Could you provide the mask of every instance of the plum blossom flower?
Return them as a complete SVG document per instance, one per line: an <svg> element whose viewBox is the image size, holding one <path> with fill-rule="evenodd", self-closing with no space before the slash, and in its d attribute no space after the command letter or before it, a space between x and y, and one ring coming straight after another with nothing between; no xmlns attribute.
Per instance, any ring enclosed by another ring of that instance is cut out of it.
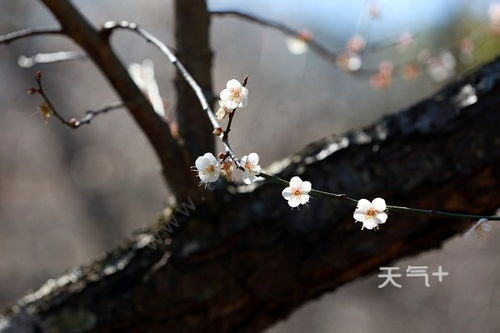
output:
<svg viewBox="0 0 500 333"><path fill-rule="evenodd" d="M252 184L255 180L257 175L261 172L261 168L258 163L259 163L259 157L257 153L251 153L242 157L241 162L241 163L244 169L244 175L243 180L245 184Z"/></svg>
<svg viewBox="0 0 500 333"><path fill-rule="evenodd" d="M219 103L218 101L220 107L219 108L216 112L216 116L218 120L221 120L227 117L232 111L232 109L227 108L224 103L224 102L220 100Z"/></svg>
<svg viewBox="0 0 500 333"><path fill-rule="evenodd" d="M306 204L309 200L310 196L309 193L312 187L310 181L302 181L300 177L294 176L289 183L290 186L285 188L282 192L284 199L288 201L289 206L293 208L298 206L301 204Z"/></svg>
<svg viewBox="0 0 500 333"><path fill-rule="evenodd" d="M232 181L233 179L233 174L234 168L233 161L227 160L221 163L221 173L228 181Z"/></svg>
<svg viewBox="0 0 500 333"><path fill-rule="evenodd" d="M205 153L204 155L197 158L195 162L196 170L197 168L199 179L200 177L201 182L206 184L214 182L218 180L220 173L220 169L221 169L219 161L216 158L212 153Z"/></svg>
<svg viewBox="0 0 500 333"><path fill-rule="evenodd" d="M388 217L386 212L387 207L384 199L380 198L376 198L371 202L366 199L362 199L358 201L357 207L353 215L354 219L358 222L362 222L363 225L362 228L370 229L378 228L378 225L385 223Z"/></svg>
<svg viewBox="0 0 500 333"><path fill-rule="evenodd" d="M245 86L244 88L239 81L235 79L232 79L227 82L226 87L220 94L220 98L225 106L229 109L235 109L239 107L245 107L248 103L248 90Z"/></svg>

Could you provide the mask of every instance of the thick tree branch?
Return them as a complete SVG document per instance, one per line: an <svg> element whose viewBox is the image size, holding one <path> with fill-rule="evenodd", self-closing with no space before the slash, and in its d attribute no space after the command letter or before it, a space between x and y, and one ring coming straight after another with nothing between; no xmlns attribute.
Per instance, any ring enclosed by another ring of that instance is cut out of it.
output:
<svg viewBox="0 0 500 333"><path fill-rule="evenodd" d="M63 32L80 45L101 70L119 95L126 102L131 114L150 142L161 161L164 176L175 196L181 201L191 197L194 201L200 199L198 188L198 183L193 173L186 171L194 164L190 152L172 137L168 124L157 115L153 108L133 81L125 68L112 49L108 39L109 35L99 33L68 1L50 0L42 0L60 23Z"/></svg>
<svg viewBox="0 0 500 333"><path fill-rule="evenodd" d="M379 232L360 231L352 218L352 207L344 203L316 198L304 209L292 211L280 196L281 186L265 182L251 191L215 189L218 201L209 205L199 204L190 209L181 206L166 213L155 228L142 232L129 242L105 257L49 283L36 292L25 297L0 320L0 332L65 331L107 332L114 331L149 331L257 332L286 316L306 301L369 273L399 258L441 246L444 241L469 226L470 222L445 219L431 216L410 216L394 213ZM500 113L496 112L500 105L500 59L464 79L447 87L430 98L400 113L383 118L372 126L321 140L270 170L285 179L297 174L325 190L369 197L381 196L392 202L403 205L485 214L492 213L500 204ZM155 232L168 239L166 250L155 247ZM173 220L179 228L166 230Z"/></svg>
<svg viewBox="0 0 500 333"><path fill-rule="evenodd" d="M202 89L205 95L212 96L212 52L210 48L210 15L207 9L205 0L174 0L175 34L177 55ZM178 73L175 81L177 90L177 102L179 106L177 117L179 132L183 138L189 138L186 143L195 157L202 155L207 152L213 152L215 148L213 135L211 133L211 125L209 119L199 112L199 103L196 96L189 85L185 80L181 73ZM213 105L213 100L208 102Z"/></svg>

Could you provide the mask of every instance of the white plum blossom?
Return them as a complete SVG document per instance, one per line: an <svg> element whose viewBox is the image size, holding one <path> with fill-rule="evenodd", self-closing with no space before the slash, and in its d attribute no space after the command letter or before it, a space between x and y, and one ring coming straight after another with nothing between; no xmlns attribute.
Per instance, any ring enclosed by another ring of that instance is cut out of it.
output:
<svg viewBox="0 0 500 333"><path fill-rule="evenodd" d="M201 182L206 184L214 182L218 180L220 173L220 164L216 157L211 153L205 153L204 155L197 158L195 162L196 170L197 168L199 179L200 177Z"/></svg>
<svg viewBox="0 0 500 333"><path fill-rule="evenodd" d="M244 169L244 175L243 180L245 184L250 184L254 182L256 178L256 174L257 175L261 172L261 168L258 163L259 163L259 157L257 153L250 153L250 154L243 156L241 160L241 163Z"/></svg>
<svg viewBox="0 0 500 333"><path fill-rule="evenodd" d="M218 120L221 120L227 117L232 111L232 110L225 106L224 102L220 100L218 103L219 103L219 108L216 112L216 116Z"/></svg>
<svg viewBox="0 0 500 333"><path fill-rule="evenodd" d="M245 107L248 103L248 90L245 86L244 88L239 81L235 79L232 79L227 82L226 87L220 94L220 98L223 104L229 109L235 109L239 107Z"/></svg>
<svg viewBox="0 0 500 333"><path fill-rule="evenodd" d="M357 207L353 215L354 219L358 222L362 222L363 224L362 229L372 229L377 228L379 224L385 223L388 217L387 213L385 212L387 208L385 200L381 198L376 198L371 202L366 199L362 199L358 201Z"/></svg>
<svg viewBox="0 0 500 333"><path fill-rule="evenodd" d="M285 188L282 192L282 196L288 201L289 206L293 208L298 206L301 204L306 204L309 200L309 193L312 187L310 181L302 181L300 177L294 176L289 183L290 186Z"/></svg>

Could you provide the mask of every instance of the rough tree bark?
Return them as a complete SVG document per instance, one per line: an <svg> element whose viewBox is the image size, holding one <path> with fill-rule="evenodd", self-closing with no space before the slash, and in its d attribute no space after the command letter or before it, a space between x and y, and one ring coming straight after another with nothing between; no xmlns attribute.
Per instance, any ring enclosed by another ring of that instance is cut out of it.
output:
<svg viewBox="0 0 500 333"><path fill-rule="evenodd" d="M196 202L196 208L171 209L151 230L144 231L104 257L48 283L6 311L0 323L1 332L257 332L285 317L306 301L377 270L381 266L403 257L441 246L445 240L464 230L471 222L418 215L391 214L388 222L377 232L360 231L360 226L352 221L353 208L347 202L313 198L308 207L293 212L280 196L281 187L274 184L260 184L250 191L241 191L237 188L216 188L217 204L205 205ZM457 82L452 84L428 99L408 109L386 117L367 128L328 138L315 143L271 169L285 179L297 174L311 181L316 188L366 197L381 196L393 204L490 214L500 205L500 98L500 59ZM155 230L167 239L165 248L150 247ZM179 224L170 240L164 226L174 215Z"/></svg>

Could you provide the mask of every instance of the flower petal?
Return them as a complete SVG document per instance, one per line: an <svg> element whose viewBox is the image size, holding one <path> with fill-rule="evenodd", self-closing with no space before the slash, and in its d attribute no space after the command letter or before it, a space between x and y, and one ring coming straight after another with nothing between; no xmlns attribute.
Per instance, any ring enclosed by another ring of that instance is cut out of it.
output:
<svg viewBox="0 0 500 333"><path fill-rule="evenodd" d="M291 188L290 187L286 187L282 192L282 196L287 200L289 200L292 196Z"/></svg>
<svg viewBox="0 0 500 333"><path fill-rule="evenodd" d="M248 103L248 97L244 96L242 98L241 96L240 103L239 102L238 107L245 107Z"/></svg>
<svg viewBox="0 0 500 333"><path fill-rule="evenodd" d="M224 106L226 106L226 101L231 99L232 95L230 91L227 89L225 89L221 91L220 96L221 101Z"/></svg>
<svg viewBox="0 0 500 333"><path fill-rule="evenodd" d="M255 165L257 165L259 161L259 157L257 153L250 153L248 156L248 158L249 162Z"/></svg>
<svg viewBox="0 0 500 333"><path fill-rule="evenodd" d="M292 177L289 183L291 188L300 188L302 184L302 180L297 176L293 176L295 177Z"/></svg>
<svg viewBox="0 0 500 333"><path fill-rule="evenodd" d="M368 219L363 222L363 227L370 230L376 228L378 224L376 223L375 219Z"/></svg>
<svg viewBox="0 0 500 333"><path fill-rule="evenodd" d="M195 162L196 169L199 171L205 169L207 165L208 167L209 161L203 156L201 156L197 158Z"/></svg>
<svg viewBox="0 0 500 333"><path fill-rule="evenodd" d="M248 89L245 87L241 87L241 93L240 93L244 98L248 98Z"/></svg>
<svg viewBox="0 0 500 333"><path fill-rule="evenodd" d="M311 182L307 181L303 181L302 184L302 191L308 193L310 192L312 187Z"/></svg>
<svg viewBox="0 0 500 333"><path fill-rule="evenodd" d="M301 204L306 204L309 200L310 196L307 194L303 194L299 196L300 205Z"/></svg>
<svg viewBox="0 0 500 333"><path fill-rule="evenodd" d="M234 79L230 79L232 80L227 81L226 86L226 88L230 90L231 89L239 89L243 86L241 84L238 80Z"/></svg>
<svg viewBox="0 0 500 333"><path fill-rule="evenodd" d="M293 208L299 206L301 204L300 199L296 196L292 196L288 201L289 206Z"/></svg>
<svg viewBox="0 0 500 333"><path fill-rule="evenodd" d="M245 172L243 179L244 183L248 185L252 184L255 180L255 174L252 172Z"/></svg>
<svg viewBox="0 0 500 333"><path fill-rule="evenodd" d="M376 217L378 221L379 224L382 224L386 222L388 218L388 214L386 213L378 213Z"/></svg>
<svg viewBox="0 0 500 333"><path fill-rule="evenodd" d="M386 204L385 200L381 198L375 198L372 202L372 204L376 210L380 212L385 211L387 207Z"/></svg>
<svg viewBox="0 0 500 333"><path fill-rule="evenodd" d="M365 199L361 199L358 201L357 208L358 209L363 210L365 211L369 209L371 205L371 202L369 200Z"/></svg>
<svg viewBox="0 0 500 333"><path fill-rule="evenodd" d="M365 211L361 210L355 210L354 214L353 212L353 217L356 221L363 222L367 219L366 216Z"/></svg>

